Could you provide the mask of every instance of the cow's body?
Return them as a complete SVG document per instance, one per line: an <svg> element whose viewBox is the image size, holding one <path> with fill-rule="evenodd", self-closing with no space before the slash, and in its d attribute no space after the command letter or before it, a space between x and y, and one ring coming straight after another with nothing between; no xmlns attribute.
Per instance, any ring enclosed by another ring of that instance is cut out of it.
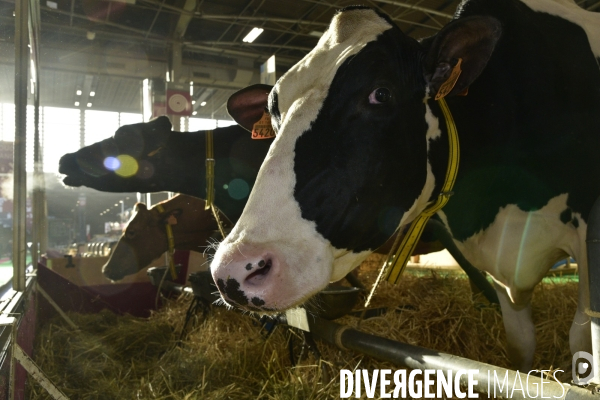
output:
<svg viewBox="0 0 600 400"><path fill-rule="evenodd" d="M205 137L207 131L189 132L179 132L171 131L172 126L167 117L160 117L150 122L128 125L119 128L113 137L85 147L74 153L64 155L60 160L59 172L66 175L62 182L69 186L87 186L101 191L116 192L135 192L148 193L168 191L206 198L205 160L206 156ZM213 130L215 161L215 204L233 221L238 219L243 209L261 164L272 140L252 140L249 132L236 125ZM106 168L104 161L108 156L114 157L124 154L133 157L138 164L138 173L132 176L124 176Z"/></svg>
<svg viewBox="0 0 600 400"><path fill-rule="evenodd" d="M462 73L446 99L457 126L461 148L459 172L450 202L438 215L452 233L457 245L472 264L490 273L497 283L512 359L520 369L531 365L535 344L535 332L530 313L530 297L534 287L555 262L566 255L575 257L580 267L580 293L578 310L571 330L571 350L590 350L589 318L584 313L589 294L587 286L586 221L592 204L600 194L600 15L581 10L568 1L471 0L462 3L454 20L438 34L419 43L407 37L385 17L369 9L355 8L338 13L315 49L280 79L270 94L268 106L278 135L260 171L257 181L240 221L219 249L212 264L213 276L226 300L233 296L244 308L269 310L293 307L356 266L390 234L379 223L384 215L401 225L409 224L442 190L448 159L448 142L445 121L438 103L432 99L458 60L462 58ZM239 122L247 124L234 96L229 104Z"/></svg>

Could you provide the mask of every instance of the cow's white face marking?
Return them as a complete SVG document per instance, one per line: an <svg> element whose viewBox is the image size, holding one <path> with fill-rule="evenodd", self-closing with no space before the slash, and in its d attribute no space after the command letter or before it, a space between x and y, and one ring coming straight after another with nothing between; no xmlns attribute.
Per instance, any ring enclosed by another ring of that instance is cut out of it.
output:
<svg viewBox="0 0 600 400"><path fill-rule="evenodd" d="M311 124L316 118L338 69L348 57L358 53L363 47L392 26L373 11L365 9L339 13L334 18L330 27L313 50L281 78L276 85L281 122L277 136L258 174L255 185L242 215L230 234L221 244L211 265L215 277L218 269L231 263L238 253L248 244L255 248L276 248L277 255L287 268L278 268L274 278L281 289L280 295L266 296L264 308L289 308L302 302L322 288L330 281L340 279L348 272L362 262L369 252L354 254L350 251L335 248L317 232L315 222L302 219L300 207L294 197L295 178L294 169L294 148L297 139L310 128Z"/></svg>

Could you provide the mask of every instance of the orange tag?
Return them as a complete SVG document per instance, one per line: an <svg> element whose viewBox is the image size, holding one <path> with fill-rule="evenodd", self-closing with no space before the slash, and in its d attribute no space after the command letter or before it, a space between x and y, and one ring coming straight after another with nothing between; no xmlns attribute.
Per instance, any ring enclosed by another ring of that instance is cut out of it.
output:
<svg viewBox="0 0 600 400"><path fill-rule="evenodd" d="M275 137L275 132L272 126L270 114L265 111L261 119L254 124L252 130L252 139L269 139Z"/></svg>
<svg viewBox="0 0 600 400"><path fill-rule="evenodd" d="M177 224L177 220L175 216L174 215L170 215L167 220L167 224L172 225L173 225Z"/></svg>
<svg viewBox="0 0 600 400"><path fill-rule="evenodd" d="M459 58L457 64L453 68L448 79L441 85L439 90L435 97L435 100L438 100L444 97L450 93L454 87L462 71L460 67L463 59Z"/></svg>

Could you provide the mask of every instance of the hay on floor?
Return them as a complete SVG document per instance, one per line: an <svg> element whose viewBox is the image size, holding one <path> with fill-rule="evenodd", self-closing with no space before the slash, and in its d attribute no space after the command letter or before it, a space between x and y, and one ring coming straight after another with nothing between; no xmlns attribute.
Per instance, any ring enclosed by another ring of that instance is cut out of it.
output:
<svg viewBox="0 0 600 400"><path fill-rule="evenodd" d="M214 306L206 318L200 313L196 314L181 345L176 346L191 298L181 297L147 319L119 316L106 311L93 315L69 314L80 329L74 330L57 318L44 327L38 336L34 356L36 361L51 379L72 399L322 399L339 398L339 370L359 368L400 368L351 351L343 351L318 341L324 369L311 354L296 366L292 368L287 343L293 337L295 354L299 353L299 335L282 326L277 327L269 336L255 318ZM399 285L382 284L372 305L392 308L387 314L361 322L360 329L369 333L509 368L501 317L497 309L478 305L480 300L473 302L468 281L463 274L426 273L423 277L407 273ZM568 343L568 332L576 308L577 286L575 282L545 282L536 289L533 299L533 311L538 343L534 364L537 369L564 369L565 373L556 375L568 382L570 375L571 356ZM380 257L373 256L361 268L359 276L364 282L373 282ZM50 399L41 387L33 383L29 389L29 399ZM336 321L356 327L359 319L348 316ZM323 379L324 370L329 379Z"/></svg>

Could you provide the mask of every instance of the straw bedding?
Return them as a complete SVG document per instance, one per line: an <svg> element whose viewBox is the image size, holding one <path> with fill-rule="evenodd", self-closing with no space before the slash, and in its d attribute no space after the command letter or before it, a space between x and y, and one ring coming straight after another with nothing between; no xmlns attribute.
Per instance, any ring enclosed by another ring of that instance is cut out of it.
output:
<svg viewBox="0 0 600 400"><path fill-rule="evenodd" d="M291 337L295 356L300 352L300 335L280 325L269 336L256 318L214 306L206 317L201 312L195 315L183 341L177 345L190 298L181 297L146 319L115 315L107 311L94 315L69 314L80 329L75 331L58 318L46 325L37 336L35 355L36 362L67 396L74 399L327 399L339 397L339 370L359 368L399 368L350 351L343 351L318 341L323 365L310 353L295 368L291 365L288 346ZM485 300L472 297L467 279L461 274L445 274L429 272L425 274L406 274L398 286L382 284L372 306L385 306L395 309L382 316L362 321L359 328L369 333L505 367L510 367L505 353L505 337L500 313L494 308L484 305ZM577 283L563 281L556 283L545 281L533 294L533 311L538 343L534 365L538 369L564 369L556 376L567 382L570 376L571 357L568 344L568 332L576 307ZM366 283L374 280L381 258L375 254L360 267L359 276ZM33 384L29 388L29 399L50 399L40 386ZM354 326L358 323L357 318L348 316L336 321Z"/></svg>

